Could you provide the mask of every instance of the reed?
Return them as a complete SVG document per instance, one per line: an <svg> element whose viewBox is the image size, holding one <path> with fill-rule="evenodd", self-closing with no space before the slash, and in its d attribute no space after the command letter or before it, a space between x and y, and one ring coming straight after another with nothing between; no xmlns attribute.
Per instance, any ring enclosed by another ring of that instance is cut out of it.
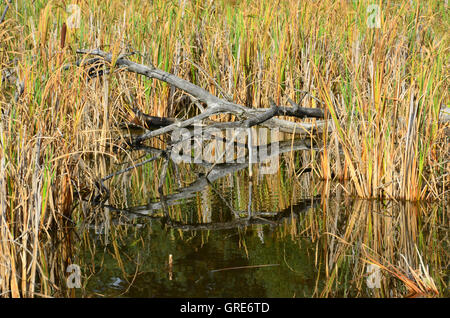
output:
<svg viewBox="0 0 450 318"><path fill-rule="evenodd" d="M35 295L58 295L57 282L64 279L64 267L71 262L71 241L58 246L64 251L50 263L47 248L65 231L73 218L73 206L83 198L102 194L95 180L108 174L123 157L113 147L122 134L117 128L120 122L133 120L127 100L134 95L135 107L148 114L159 116L183 116L199 110L185 108L182 93L170 88L167 84L125 73L108 64L111 73L100 79L86 80L86 70L80 67L63 67L79 58L74 52L78 48L100 47L112 52L114 57L127 50L136 51L135 61L145 64L153 63L214 93L253 107L266 107L269 97L281 104L287 104L287 98L299 100L304 90L321 100L304 99L301 106L326 108L331 122L322 141L329 147L321 154L312 152L304 157L319 178L349 180L351 194L364 198L384 198L414 200L438 200L449 193L449 141L443 126L438 124L439 110L448 105L448 17L444 3L438 0L389 2L381 6L381 27L373 30L367 26L367 1L196 1L91 0L77 1L81 14L80 26L72 29L67 21L71 13L59 1L19 1L10 6L0 27L0 67L1 71L0 108L0 218L0 296L31 297ZM134 173L132 190L144 190L143 176ZM156 161L146 173L156 180ZM154 141L154 146L165 147L162 141ZM128 160L137 160L131 154L124 154ZM288 169L295 176L296 166Z"/></svg>
<svg viewBox="0 0 450 318"><path fill-rule="evenodd" d="M446 257L440 258L447 243L445 232L440 230L438 223L428 221L434 219L447 218L445 206L412 203L400 204L363 200L345 202L346 208L339 208L338 204L342 204L339 198L325 201L322 209L326 211L327 221L320 223L317 217L313 219L319 232L318 241L321 247L316 263L321 267L316 280L324 279L324 283L316 289L315 296L322 297L435 297L446 293L446 268L448 261ZM346 223L345 227L338 226L344 219Z"/></svg>

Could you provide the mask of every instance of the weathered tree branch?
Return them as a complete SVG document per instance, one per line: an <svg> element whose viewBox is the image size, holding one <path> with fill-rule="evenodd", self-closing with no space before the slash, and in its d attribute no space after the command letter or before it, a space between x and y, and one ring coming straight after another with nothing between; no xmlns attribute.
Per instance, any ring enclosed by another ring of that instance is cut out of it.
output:
<svg viewBox="0 0 450 318"><path fill-rule="evenodd" d="M318 118L323 118L325 113L320 109L303 108L298 105L294 107L287 107L274 105L269 109L256 109L250 108L216 97L204 89L190 82L155 67L154 65L148 66L136 63L119 56L115 61L115 65L120 66L130 72L136 73L150 78L154 78L165 82L175 87L184 91L192 96L197 100L206 104L207 108L200 114L192 118L182 121L173 123L152 131L148 131L135 138L135 143L140 143L145 140L149 139L162 134L168 133L178 128L188 127L194 123L208 118L213 115L224 113L232 113L241 118L245 117L244 127L249 127L260 124L268 125L274 127L285 126L287 121L274 121L274 116L289 116L301 118L309 117ZM109 63L113 62L113 55L98 49L93 50L79 50L78 53L83 54L87 54L99 56ZM305 128L297 123L289 122L297 128L284 128L291 132L296 130L301 131Z"/></svg>
<svg viewBox="0 0 450 318"><path fill-rule="evenodd" d="M10 3L11 5L11 0L7 0L6 6L3 12L1 17L0 18L0 24L3 23L4 20L7 12L9 8Z"/></svg>

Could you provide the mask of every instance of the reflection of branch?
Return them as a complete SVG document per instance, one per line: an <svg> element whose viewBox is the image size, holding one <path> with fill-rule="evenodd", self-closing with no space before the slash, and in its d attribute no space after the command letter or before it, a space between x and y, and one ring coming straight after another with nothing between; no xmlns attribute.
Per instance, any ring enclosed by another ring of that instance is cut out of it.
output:
<svg viewBox="0 0 450 318"><path fill-rule="evenodd" d="M257 217L253 217L251 218L241 218L226 222L198 223L200 224L183 224L183 223L172 220L166 224L170 227L184 231L211 230L222 230L235 228L246 227L251 225L262 224L277 224L263 218Z"/></svg>
<svg viewBox="0 0 450 318"><path fill-rule="evenodd" d="M247 167L246 163L241 164L224 164L218 165L212 170L207 179L205 175L200 176L199 178L188 186L178 190L178 192L164 196L164 200L167 206L177 205L179 201L184 199L188 199L194 196L198 192L204 189L208 185L208 181L213 182L218 179L224 176L243 169ZM134 207L127 210L133 213L138 213L142 215L152 215L155 211L163 208L161 200L156 202L151 202L146 205L142 206Z"/></svg>
<svg viewBox="0 0 450 318"><path fill-rule="evenodd" d="M167 208L172 205L176 205L179 200L190 198L216 180L226 175L243 169L248 166L248 154L237 158L234 163L213 163L206 161L195 161L196 165L208 168L208 172L186 187L178 189L177 193L167 195L163 195L162 184L167 173L167 166L169 162L171 154L171 147L165 150L155 148L143 145L137 145L136 149L145 151L149 153L155 154L155 156L139 163L128 167L98 180L99 187L103 203L109 195L109 190L104 186L103 182L113 177L127 172L133 169L160 158L164 159L163 169L160 176L160 183L158 189L160 196L160 201L151 203L141 207L133 208L138 210L133 212L151 215L154 211L162 208L166 214L168 212ZM289 140L252 147L252 151L257 152L259 148L267 149L271 149L271 153L266 155L262 158L258 157L260 163L266 162L284 153L291 151L308 150L312 149L316 150L320 150L321 148L302 139L298 139L293 141ZM192 163L192 156L178 156L186 162ZM98 197L93 203L99 203ZM278 149L273 149L274 143ZM236 213L232 208L232 211Z"/></svg>
<svg viewBox="0 0 450 318"><path fill-rule="evenodd" d="M207 180L210 187L228 208L237 218L239 215L238 213L233 207L215 187L213 183L208 179L208 175L211 170L212 172L212 168L206 175L206 180ZM251 191L248 192L251 193Z"/></svg>
<svg viewBox="0 0 450 318"><path fill-rule="evenodd" d="M263 212L253 211L251 212L252 216L248 218L248 212L244 211L240 212L242 217L231 221L225 222L197 223L193 223L187 224L169 219L164 216L149 216L149 215L136 212L136 208L126 209L121 209L110 206L104 206L113 211L129 214L127 215L131 220L137 217L149 217L153 219L161 219L167 226L184 231L209 230L221 230L244 227L259 224L276 226L285 222L286 221L290 222L297 217L300 213L304 213L320 204L320 198L317 197L312 199L304 200L279 212Z"/></svg>
<svg viewBox="0 0 450 318"><path fill-rule="evenodd" d="M101 179L103 181L105 181L113 177L127 172L133 169L138 167L155 160L159 158L156 156L149 159L143 161L137 164L135 164L131 166L114 173L111 174Z"/></svg>
<svg viewBox="0 0 450 318"><path fill-rule="evenodd" d="M164 203L168 206L176 205L181 199L188 199L194 196L198 192L202 190L210 184L218 179L230 174L248 167L248 162L239 157L237 161L242 161L242 163L225 163L213 164L205 161L196 164L210 169L207 175L201 175L192 183L188 186L178 189L176 193L164 195ZM303 140L297 140L293 142L288 140L280 142L278 149L263 159L267 160L280 154L294 150L300 150L319 149L314 146L312 146ZM152 215L155 210L164 209L162 200L159 201L146 204L148 205L130 208L130 212L143 214L146 215ZM140 146L140 150L147 150L150 152L155 152L155 148ZM161 173L161 180L163 180L164 173ZM191 157L186 157L187 161L191 159ZM162 197L160 192L160 199Z"/></svg>

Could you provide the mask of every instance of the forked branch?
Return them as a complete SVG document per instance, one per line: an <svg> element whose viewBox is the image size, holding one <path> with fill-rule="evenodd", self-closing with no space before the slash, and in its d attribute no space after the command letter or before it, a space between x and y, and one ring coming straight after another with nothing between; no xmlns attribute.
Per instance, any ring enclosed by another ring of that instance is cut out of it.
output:
<svg viewBox="0 0 450 318"><path fill-rule="evenodd" d="M261 109L249 108L217 97L213 95L206 90L190 82L158 68L153 65L149 66L133 62L124 57L128 55L117 56L119 57L113 61L113 55L98 49L93 50L78 50L77 53L99 56L109 63L113 63L125 70L151 78L154 78L165 82L191 95L194 99L203 103L207 106L201 114L186 120L171 123L171 121L159 118L157 119L167 124L158 129L146 132L135 138L134 143L137 144L149 139L172 131L176 129L187 127L195 123L208 118L213 115L229 113L235 114L239 118L245 118L245 120L241 121L242 127L251 127L255 125L261 125L272 128L276 127L283 131L291 132L295 131L300 132L306 130L310 131L313 126L299 123L295 123L284 120L275 120L277 116L287 116L301 118L310 117L324 119L324 112L319 108L307 108L301 107L290 100L290 103L295 107L278 106L271 100L271 107L268 109ZM324 123L320 123L316 126L320 126Z"/></svg>

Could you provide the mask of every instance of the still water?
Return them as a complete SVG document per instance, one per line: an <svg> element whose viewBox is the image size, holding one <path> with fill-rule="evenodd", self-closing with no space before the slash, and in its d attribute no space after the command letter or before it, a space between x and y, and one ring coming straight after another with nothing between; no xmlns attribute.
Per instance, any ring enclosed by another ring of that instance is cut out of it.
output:
<svg viewBox="0 0 450 318"><path fill-rule="evenodd" d="M180 166L168 170L174 181L164 185L168 193L162 203L156 192L152 191L157 180L150 173L159 166L143 167L136 175L142 179L136 188L136 180L130 177L117 183L117 189L105 206L97 208L95 216L78 226L79 239L75 261L81 265L83 287L77 290L78 296L87 297L404 297L411 293L403 282L391 273L397 271L407 279L431 276L440 297L448 297L449 272L448 233L448 206L444 204L413 204L356 200L349 197L342 185L320 183L307 171L289 169L289 162L297 158L286 155L281 162L280 172L272 175L255 174L249 178L248 164L220 165L191 174L191 178L176 181L176 174L190 175Z"/></svg>

